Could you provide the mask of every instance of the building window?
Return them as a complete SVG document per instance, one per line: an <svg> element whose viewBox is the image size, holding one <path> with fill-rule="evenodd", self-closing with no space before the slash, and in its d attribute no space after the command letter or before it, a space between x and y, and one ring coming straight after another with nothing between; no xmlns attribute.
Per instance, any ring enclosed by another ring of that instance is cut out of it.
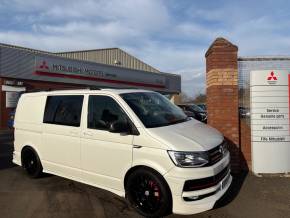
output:
<svg viewBox="0 0 290 218"><path fill-rule="evenodd" d="M79 95L71 95L69 96L48 96L47 98L45 110L44 114L44 118L43 122L45 123L70 126L78 127L80 126L81 114L83 102L83 96Z"/></svg>

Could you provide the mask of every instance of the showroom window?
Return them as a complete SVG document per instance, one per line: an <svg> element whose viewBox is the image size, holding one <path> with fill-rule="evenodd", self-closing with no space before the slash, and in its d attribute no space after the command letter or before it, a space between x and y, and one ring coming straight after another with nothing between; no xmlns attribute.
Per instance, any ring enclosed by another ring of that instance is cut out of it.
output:
<svg viewBox="0 0 290 218"><path fill-rule="evenodd" d="M43 122L45 123L62 125L71 126L77 127L80 126L81 114L83 102L83 96L79 95L66 95L64 96L49 96L48 95L45 109L44 118Z"/></svg>

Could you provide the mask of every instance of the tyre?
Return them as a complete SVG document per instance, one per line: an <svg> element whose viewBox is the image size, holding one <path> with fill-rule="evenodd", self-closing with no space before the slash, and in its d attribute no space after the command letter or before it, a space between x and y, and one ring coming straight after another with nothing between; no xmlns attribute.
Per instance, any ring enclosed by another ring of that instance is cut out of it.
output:
<svg viewBox="0 0 290 218"><path fill-rule="evenodd" d="M34 149L28 147L23 149L21 157L22 162L22 166L26 171L28 175L32 178L37 178L41 176L43 170L42 165L38 156Z"/></svg>
<svg viewBox="0 0 290 218"><path fill-rule="evenodd" d="M148 217L161 217L169 214L172 210L172 198L170 190L166 182L162 176L156 172L152 170L145 168L140 168L130 174L125 185L126 193L126 197L130 203L137 212L143 216Z"/></svg>

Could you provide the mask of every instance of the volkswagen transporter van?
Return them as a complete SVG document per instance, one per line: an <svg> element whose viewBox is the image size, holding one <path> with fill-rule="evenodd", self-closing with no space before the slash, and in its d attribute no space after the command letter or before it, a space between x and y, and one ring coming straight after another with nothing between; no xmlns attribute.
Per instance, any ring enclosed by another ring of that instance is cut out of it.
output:
<svg viewBox="0 0 290 218"><path fill-rule="evenodd" d="M180 108L171 103L167 98L156 92L140 90L105 90L79 90L43 92L23 94L18 103L14 122L15 132L14 153L13 162L23 167L31 177L35 178L40 176L42 172L50 173L104 189L126 198L141 215L148 217L159 217L172 212L179 214L193 214L211 209L219 198L226 192L232 181L229 164L230 158L224 138L218 131L194 119L187 117Z"/></svg>

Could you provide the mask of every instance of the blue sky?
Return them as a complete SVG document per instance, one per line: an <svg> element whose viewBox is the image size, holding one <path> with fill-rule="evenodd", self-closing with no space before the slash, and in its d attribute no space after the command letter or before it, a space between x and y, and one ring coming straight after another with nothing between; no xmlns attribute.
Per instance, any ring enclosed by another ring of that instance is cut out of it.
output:
<svg viewBox="0 0 290 218"><path fill-rule="evenodd" d="M0 42L19 45L49 51L59 51L113 47L119 47L162 71L182 74L182 90L189 95L194 96L205 90L205 60L204 55L208 47L216 37L222 36L239 46L239 56L266 55L290 55L290 2L281 0L271 1L260 1L192 0L77 0L0 0Z"/></svg>

